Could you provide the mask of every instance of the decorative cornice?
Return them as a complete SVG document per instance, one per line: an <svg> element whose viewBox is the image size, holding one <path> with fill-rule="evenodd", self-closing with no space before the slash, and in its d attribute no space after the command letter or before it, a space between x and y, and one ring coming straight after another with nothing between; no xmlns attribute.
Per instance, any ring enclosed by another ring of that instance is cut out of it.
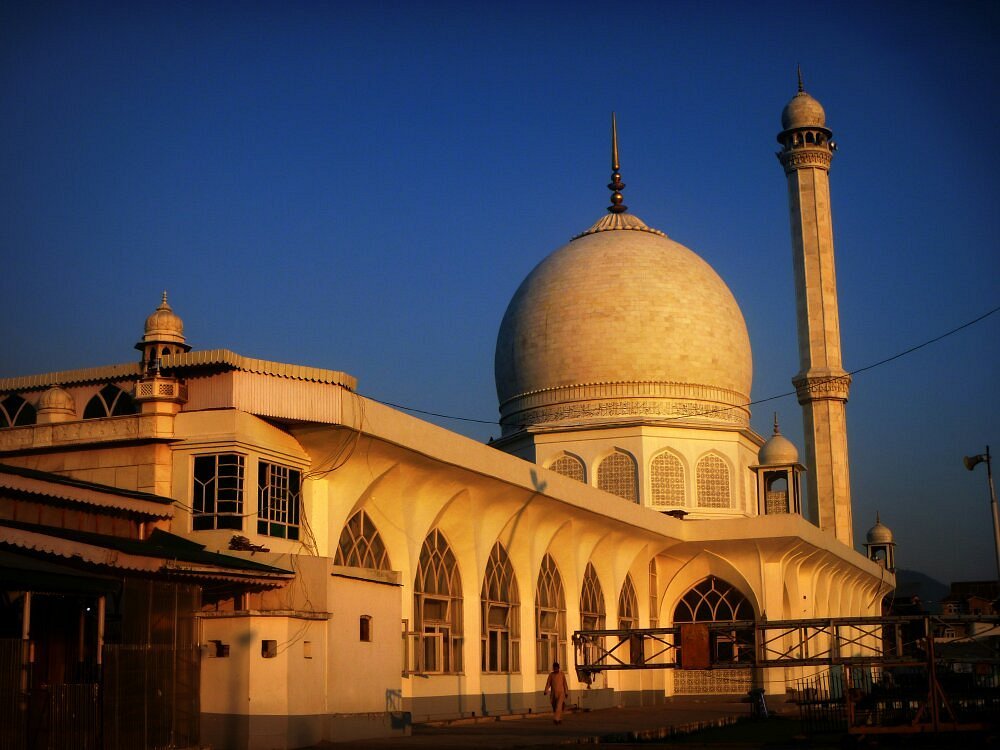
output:
<svg viewBox="0 0 1000 750"><path fill-rule="evenodd" d="M783 151L778 153L778 157L787 174L803 168L818 168L829 170L832 160L832 152L828 149L820 147L806 147L802 148Z"/></svg>
<svg viewBox="0 0 1000 750"><path fill-rule="evenodd" d="M714 422L743 426L749 425L748 397L731 390L708 385L677 382L612 382L581 384L555 387L518 395L501 404L501 424L508 427L530 426L558 422L587 422L625 419Z"/></svg>
<svg viewBox="0 0 1000 750"><path fill-rule="evenodd" d="M846 373L838 375L809 375L796 377L793 381L799 403L803 405L813 401L822 400L835 400L844 402L848 401L850 385L852 379L850 374Z"/></svg>
<svg viewBox="0 0 1000 750"><path fill-rule="evenodd" d="M745 427L750 423L748 409L696 401L686 401L666 399L654 400L616 399L557 404L513 413L502 418L501 425L516 427L561 422L574 422L629 418L674 421L684 420L722 422Z"/></svg>

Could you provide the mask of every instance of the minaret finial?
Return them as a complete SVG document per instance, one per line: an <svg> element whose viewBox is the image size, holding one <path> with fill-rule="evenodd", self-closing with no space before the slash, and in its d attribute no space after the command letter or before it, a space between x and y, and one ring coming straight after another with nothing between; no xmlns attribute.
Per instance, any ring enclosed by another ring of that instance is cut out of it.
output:
<svg viewBox="0 0 1000 750"><path fill-rule="evenodd" d="M777 412L775 410L774 414L774 418L773 425L774 435L779 435L780 431Z"/></svg>
<svg viewBox="0 0 1000 750"><path fill-rule="evenodd" d="M165 307L169 307L167 299L167 292L165 289L162 293L161 304L161 308Z"/></svg>
<svg viewBox="0 0 1000 750"><path fill-rule="evenodd" d="M800 65L797 65L798 89L799 94L804 92L804 88L802 70Z"/></svg>
<svg viewBox="0 0 1000 750"><path fill-rule="evenodd" d="M611 201L612 205L608 207L608 212L615 214L627 212L627 206L623 205L623 197L620 192L625 186L621 179L618 149L616 119L615 113L612 111L611 142L611 153L612 169L611 182L607 185L608 189L612 191Z"/></svg>

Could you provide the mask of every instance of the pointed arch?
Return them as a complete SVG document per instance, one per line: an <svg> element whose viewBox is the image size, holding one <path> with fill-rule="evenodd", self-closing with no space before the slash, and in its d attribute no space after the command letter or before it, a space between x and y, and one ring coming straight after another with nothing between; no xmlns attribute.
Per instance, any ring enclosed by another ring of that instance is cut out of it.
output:
<svg viewBox="0 0 1000 750"><path fill-rule="evenodd" d="M654 456L650 464L650 480L651 486L650 505L654 507L682 507L686 505L686 482L684 465L680 457L672 451L665 450Z"/></svg>
<svg viewBox="0 0 1000 750"><path fill-rule="evenodd" d="M751 678L750 669L720 669L721 664L742 662L752 658L754 646L754 631L752 627L739 629L735 627L730 630L711 632L710 647L713 661L717 668L712 670L679 670L675 678L675 691L679 694L706 693L742 693L749 689ZM735 622L755 619L753 605L736 587L722 579L710 575L691 587L676 604L673 615L674 624Z"/></svg>
<svg viewBox="0 0 1000 750"><path fill-rule="evenodd" d="M585 572L582 585L580 603L580 629L585 630L601 630L606 628L606 613L604 595L594 567L592 563L588 563Z"/></svg>
<svg viewBox="0 0 1000 750"><path fill-rule="evenodd" d="M392 570L387 550L375 524L367 513L363 509L356 512L346 523L342 532L334 559L336 565L382 570Z"/></svg>
<svg viewBox="0 0 1000 750"><path fill-rule="evenodd" d="M536 644L536 670L539 674L548 672L550 664L557 661L565 663L566 627L566 609L564 589L558 567L550 554L546 554L542 560L536 585L535 600Z"/></svg>
<svg viewBox="0 0 1000 750"><path fill-rule="evenodd" d="M497 541L492 548L484 576L481 598L481 668L483 672L502 673L520 672L519 645L519 604L518 585L508 553L502 543Z"/></svg>
<svg viewBox="0 0 1000 750"><path fill-rule="evenodd" d="M620 593L618 605L618 629L623 630L636 628L638 625L638 602L634 585L630 574L627 574Z"/></svg>
<svg viewBox="0 0 1000 750"><path fill-rule="evenodd" d="M597 484L598 488L632 502L638 502L637 464L632 454L621 449L616 450L601 460L597 467Z"/></svg>
<svg viewBox="0 0 1000 750"><path fill-rule="evenodd" d="M12 394L0 401L0 428L30 425L35 424L37 419L35 407L18 394Z"/></svg>
<svg viewBox="0 0 1000 750"><path fill-rule="evenodd" d="M659 597L658 574L657 562L655 557L650 559L648 570L649 600L649 628L655 628L659 626Z"/></svg>
<svg viewBox="0 0 1000 750"><path fill-rule="evenodd" d="M730 471L729 464L719 455L713 452L705 454L698 460L696 470L697 502L698 508L732 508L732 497Z"/></svg>
<svg viewBox="0 0 1000 750"><path fill-rule="evenodd" d="M107 384L89 400L84 410L83 419L91 419L115 416L122 416L135 414L139 412L138 406L133 397L124 390L113 384Z"/></svg>
<svg viewBox="0 0 1000 750"><path fill-rule="evenodd" d="M419 556L414 585L414 629L417 635L415 671L419 673L462 673L463 616L462 611L462 586L457 560L444 534L435 527L426 537Z"/></svg>
<svg viewBox="0 0 1000 750"><path fill-rule="evenodd" d="M586 472L584 462L577 456L568 452L564 452L549 464L547 468L572 479L582 482L586 482Z"/></svg>

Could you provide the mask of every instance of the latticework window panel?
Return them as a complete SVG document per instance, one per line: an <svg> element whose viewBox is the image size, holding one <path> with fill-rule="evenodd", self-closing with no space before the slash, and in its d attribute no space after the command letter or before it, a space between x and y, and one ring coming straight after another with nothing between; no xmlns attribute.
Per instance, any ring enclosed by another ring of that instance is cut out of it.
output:
<svg viewBox="0 0 1000 750"><path fill-rule="evenodd" d="M333 564L339 565L380 570L391 570L391 565L386 548L373 521L364 510L360 510L349 519L342 532Z"/></svg>
<svg viewBox="0 0 1000 750"><path fill-rule="evenodd" d="M731 508L731 498L730 479L728 466L724 460L718 456L710 454L700 459L697 465L697 485L698 507L709 508Z"/></svg>
<svg viewBox="0 0 1000 750"><path fill-rule="evenodd" d="M661 506L674 507L686 505L685 490L685 481L683 465L678 457L670 453L661 453L652 460L650 467L651 489L651 506Z"/></svg>
<svg viewBox="0 0 1000 750"><path fill-rule="evenodd" d="M585 482L585 470L583 462L574 456L564 455L554 461L549 468L554 471L567 477L581 482Z"/></svg>
<svg viewBox="0 0 1000 750"><path fill-rule="evenodd" d="M597 485L600 489L632 502L638 502L636 463L631 455L621 451L616 451L602 460L597 469Z"/></svg>

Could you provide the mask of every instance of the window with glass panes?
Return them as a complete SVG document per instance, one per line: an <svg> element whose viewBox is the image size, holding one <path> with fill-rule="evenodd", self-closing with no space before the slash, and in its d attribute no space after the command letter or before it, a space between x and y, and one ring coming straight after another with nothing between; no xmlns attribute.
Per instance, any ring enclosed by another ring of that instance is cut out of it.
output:
<svg viewBox="0 0 1000 750"><path fill-rule="evenodd" d="M243 530L243 491L245 459L243 455L232 453L195 456L193 471L192 524L193 530L226 529Z"/></svg>
<svg viewBox="0 0 1000 750"><path fill-rule="evenodd" d="M257 530L259 534L295 540L299 540L299 530L301 495L301 473L296 469L267 462L261 461L258 464L258 513Z"/></svg>

